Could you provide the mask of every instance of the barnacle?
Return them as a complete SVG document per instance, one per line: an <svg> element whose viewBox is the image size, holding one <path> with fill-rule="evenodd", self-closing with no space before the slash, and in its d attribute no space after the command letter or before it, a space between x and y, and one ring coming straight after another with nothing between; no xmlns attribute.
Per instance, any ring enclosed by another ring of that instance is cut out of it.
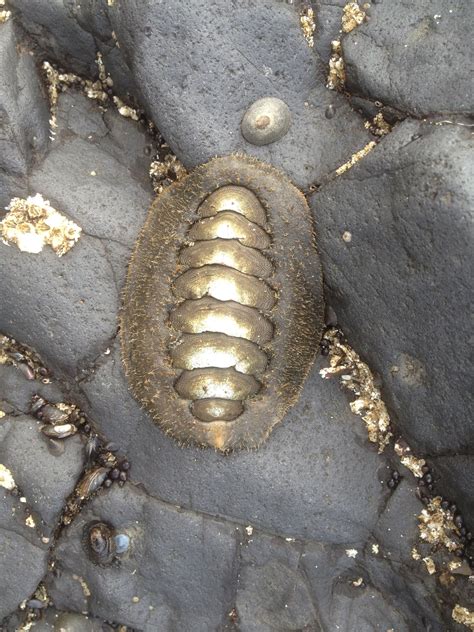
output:
<svg viewBox="0 0 474 632"><path fill-rule="evenodd" d="M7 208L8 212L0 223L0 235L6 244L15 243L21 251L32 253L40 253L45 245L49 244L58 256L62 256L71 249L80 237L81 229L78 225L66 218L50 205L49 201L44 199L40 194L25 199L13 198Z"/></svg>
<svg viewBox="0 0 474 632"><path fill-rule="evenodd" d="M157 198L150 210L130 263L121 316L121 336L124 365L133 393L165 431L183 443L191 441L223 450L258 446L295 401L317 350L322 328L322 287L320 263L315 249L311 216L303 195L277 170L254 159L242 156L229 156L212 160L169 187Z"/></svg>
<svg viewBox="0 0 474 632"><path fill-rule="evenodd" d="M358 26L363 23L366 16L364 9L367 5L360 6L357 2L350 2L343 7L342 23L342 30L344 33L348 33L355 29Z"/></svg>
<svg viewBox="0 0 474 632"><path fill-rule="evenodd" d="M344 59L343 60L342 53L340 40L335 40L331 42L331 49L332 53L329 62L329 71L327 79L326 88L333 90L343 90L346 78Z"/></svg>
<svg viewBox="0 0 474 632"><path fill-rule="evenodd" d="M314 47L314 34L316 27L315 21L314 10L309 6L304 6L301 11L300 16L300 26L304 36L310 48Z"/></svg>
<svg viewBox="0 0 474 632"><path fill-rule="evenodd" d="M378 444L379 452L382 452L392 436L390 429L390 418L379 389L375 386L374 378L367 364L363 362L359 356L346 342L341 340L341 332L335 328L329 328L324 335L324 339L330 344L329 351L329 367L321 369L320 373L323 378L327 378L337 375L341 376L341 382L343 386L353 392L356 397L350 404L351 411L355 414L360 415L366 424L369 441Z"/></svg>

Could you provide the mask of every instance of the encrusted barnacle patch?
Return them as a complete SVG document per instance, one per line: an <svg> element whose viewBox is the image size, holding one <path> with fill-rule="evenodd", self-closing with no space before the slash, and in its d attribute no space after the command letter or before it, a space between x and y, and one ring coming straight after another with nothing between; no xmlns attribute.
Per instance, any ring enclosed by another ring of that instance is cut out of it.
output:
<svg viewBox="0 0 474 632"><path fill-rule="evenodd" d="M222 451L259 446L296 400L318 349L323 323L323 308L321 266L315 247L311 215L304 197L279 170L241 154L211 160L161 193L151 207L130 262L121 315L121 341L125 369L133 394L164 430L182 443L192 442L212 446Z"/></svg>

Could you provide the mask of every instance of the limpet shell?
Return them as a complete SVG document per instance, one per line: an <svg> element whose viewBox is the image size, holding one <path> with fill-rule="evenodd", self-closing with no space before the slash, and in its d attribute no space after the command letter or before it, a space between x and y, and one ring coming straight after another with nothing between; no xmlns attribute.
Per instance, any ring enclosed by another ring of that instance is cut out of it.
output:
<svg viewBox="0 0 474 632"><path fill-rule="evenodd" d="M312 218L304 196L283 173L271 166L246 156L233 155L211 160L165 190L152 204L130 261L120 320L120 333L125 371L133 394L163 430L180 442L211 446L222 451L259 446L296 400L319 347L323 323L323 304L321 265L315 248Z"/></svg>
<svg viewBox="0 0 474 632"><path fill-rule="evenodd" d="M259 146L270 144L279 140L287 134L291 123L291 115L290 110L286 103L279 98L271 97L266 97L257 100L248 108L243 117L241 124L241 131L243 136L249 143Z"/></svg>

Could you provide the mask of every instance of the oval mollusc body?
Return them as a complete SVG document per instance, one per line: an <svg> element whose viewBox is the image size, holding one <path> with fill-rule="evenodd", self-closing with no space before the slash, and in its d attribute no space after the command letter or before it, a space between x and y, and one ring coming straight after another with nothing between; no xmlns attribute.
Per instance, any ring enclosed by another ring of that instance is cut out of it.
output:
<svg viewBox="0 0 474 632"><path fill-rule="evenodd" d="M121 337L124 366L133 394L161 427L180 442L212 446L222 451L259 446L296 400L318 349L323 323L323 308L321 266L315 247L312 220L305 198L279 170L240 154L211 160L161 193L151 207L130 262L121 315Z"/></svg>

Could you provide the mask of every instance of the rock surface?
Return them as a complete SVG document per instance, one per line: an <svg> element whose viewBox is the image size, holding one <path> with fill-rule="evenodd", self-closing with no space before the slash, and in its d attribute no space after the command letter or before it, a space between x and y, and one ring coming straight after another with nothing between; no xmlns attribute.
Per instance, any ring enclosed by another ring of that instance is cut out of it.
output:
<svg viewBox="0 0 474 632"><path fill-rule="evenodd" d="M31 508L9 493L0 502L0 538L5 564L0 580L0 617L8 614L33 593L48 567L48 547L56 564L45 580L56 607L64 610L69 631L123 624L142 630L309 631L464 630L450 619L454 603L470 606L468 576L461 576L447 589L412 556L419 543L417 517L422 510L411 474L401 467L401 484L393 491L386 484L395 463L391 451L379 457L336 380L323 382L318 372L327 360L318 359L297 405L259 451L224 456L191 447L179 447L155 426L128 393L116 337L118 308L129 255L153 194L147 172L155 146L141 125L121 117L111 106L106 112L73 89L59 97L57 136L50 143L47 100L35 67L44 57L90 77L97 76L96 51L101 50L118 95L136 97L186 165L191 166L217 153L241 150L283 167L300 186L322 185L312 199L326 275L328 302L355 348L377 372L396 428L429 460L436 488L458 504L465 521L474 520L471 504L472 436L465 414L470 402L461 398L467 383L467 304L471 278L469 228L468 127L405 121L347 173L339 177L333 171L372 138L344 95L325 90L328 45L339 29L343 2L317 2L315 54L303 40L294 6L268 0L258 3L187 2L177 11L174 3L49 2L10 0L17 20L0 26L2 134L0 205L5 207L11 197L39 193L84 230L78 243L61 259L48 248L33 256L0 243L0 330L37 349L57 380L53 386L24 380L15 367L0 366L0 409L8 414L0 420L0 461L9 465ZM343 38L350 89L362 98L352 100L368 113L374 99L405 112L465 112L464 68L445 28L464 38L458 6L426 21L425 2L413 6L399 3L373 4L368 22ZM52 456L28 410L35 391L52 400L78 403L107 440L127 454L131 483L98 491L68 528L58 528L58 515L84 464L81 439L66 439L62 456ZM284 98L294 119L289 134L275 144L256 149L240 137L241 116L254 99L268 95ZM83 525L101 518L131 536L131 549L112 567L93 566L83 547ZM423 70L385 62L384 50L429 61ZM59 626L58 612L48 608L38 630ZM431 59L440 60L439 79L421 82L432 70ZM24 613L20 611L5 623L6 630L18 629ZM85 611L98 618L78 621L72 611ZM38 529L27 526L25 508L32 512ZM413 31L408 54L398 50ZM40 541L54 530L59 542ZM24 39L19 24L33 37Z"/></svg>
<svg viewBox="0 0 474 632"><path fill-rule="evenodd" d="M325 89L326 68L309 48L300 29L298 15L291 6L267 0L252 5L252 20L248 20L248 6L237 1L227 3L224 10L220 2L208 2L204 5L198 0L192 0L181 6L178 13L174 3L144 5L138 2L117 3L108 14L126 60L140 88L142 102L173 150L188 168L204 162L214 156L243 151L282 168L299 186L306 188L335 169L369 141L369 137L359 116L351 111L346 101L340 95ZM292 123L288 134L279 141L264 147L256 147L246 142L240 134L240 123L247 108L256 100L266 96L281 98L291 109ZM337 113L329 119L324 113L330 104ZM277 42L278 48L272 47L271 42Z"/></svg>
<svg viewBox="0 0 474 632"><path fill-rule="evenodd" d="M40 193L58 210L77 223L83 230L82 236L67 257L60 258L47 246L40 254L29 254L0 242L2 269L0 288L3 304L0 314L0 329L28 344L32 344L48 364L72 376L106 350L108 341L115 336L120 294L129 253L152 196L152 189L147 175L148 165L145 151L151 143L136 123L129 123L124 134L124 120L116 111L101 115L97 107L83 96L72 93L61 98L58 116L58 134L46 158L30 175L28 194ZM124 143L128 149L130 159L125 158ZM111 211L107 219L103 211L106 207ZM122 263L116 265L117 256Z"/></svg>
<svg viewBox="0 0 474 632"><path fill-rule="evenodd" d="M10 176L15 177L23 176L35 159L43 154L48 144L49 111L35 66L35 62L26 49L21 49L14 22L10 21L1 27L0 48L0 124L2 131L0 142L0 168Z"/></svg>
<svg viewBox="0 0 474 632"><path fill-rule="evenodd" d="M368 12L369 19L342 39L342 46L347 78L346 86L349 92L375 100L417 117L432 115L467 114L472 112L473 91L471 77L471 65L468 60L471 40L471 25L474 18L474 4L469 0L462 0L449 4L441 0L420 0L416 3L406 2L382 2L372 3Z"/></svg>
<svg viewBox="0 0 474 632"><path fill-rule="evenodd" d="M238 534L234 525L208 517L178 510L147 495L132 486L122 489L115 487L107 493L99 495L81 514L71 527L64 532L56 547L56 555L61 572L59 579L52 579L48 586L56 607L87 611L106 620L117 620L146 632L158 630L188 630L205 631L218 628L225 621L233 600L232 588L235 581ZM83 528L90 520L108 520L120 533L127 533L131 539L131 551L121 558L118 564L105 568L94 565L86 556L83 543Z"/></svg>
<svg viewBox="0 0 474 632"><path fill-rule="evenodd" d="M312 196L312 206L317 226L329 301L351 343L383 378L383 391L397 425L415 451L430 455L442 454L447 451L464 453L472 443L473 429L468 417L470 366L466 345L469 338L469 294L473 279L471 217L473 191L469 156L470 131L462 126L435 126L407 121L399 126L360 163Z"/></svg>
<svg viewBox="0 0 474 632"><path fill-rule="evenodd" d="M40 536L34 528L28 527L25 523L25 505L19 502L19 498L13 496L0 486L0 550L2 562L2 571L0 575L0 620L14 611L23 600L29 598L46 572L47 568L48 545L41 542Z"/></svg>
<svg viewBox="0 0 474 632"><path fill-rule="evenodd" d="M83 467L83 447L79 436L72 436L62 441L61 445L64 450L61 454L56 454L48 447L49 442L40 431L41 423L28 416L11 417L7 416L0 420L0 462L11 471L17 485L26 498L29 506L41 519L41 525L37 525L44 536L49 537L55 529L67 496L73 491Z"/></svg>

